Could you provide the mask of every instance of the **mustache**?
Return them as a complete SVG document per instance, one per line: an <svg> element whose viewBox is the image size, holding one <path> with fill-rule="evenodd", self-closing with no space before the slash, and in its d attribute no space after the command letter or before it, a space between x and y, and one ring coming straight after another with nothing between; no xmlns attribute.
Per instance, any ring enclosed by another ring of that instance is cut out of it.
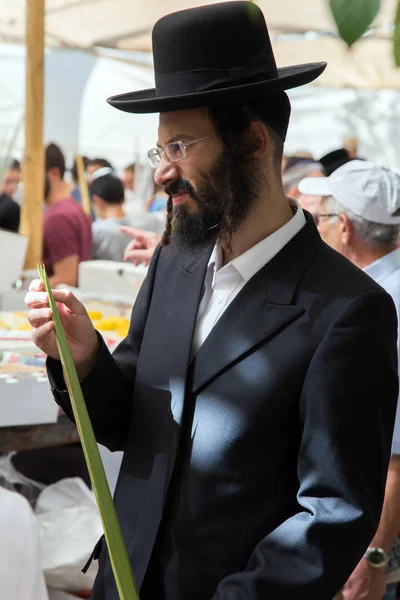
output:
<svg viewBox="0 0 400 600"><path fill-rule="evenodd" d="M193 187L188 180L184 179L174 180L169 186L167 186L163 189L168 196L172 196L176 194L180 191L184 191L194 199L198 201L197 195Z"/></svg>

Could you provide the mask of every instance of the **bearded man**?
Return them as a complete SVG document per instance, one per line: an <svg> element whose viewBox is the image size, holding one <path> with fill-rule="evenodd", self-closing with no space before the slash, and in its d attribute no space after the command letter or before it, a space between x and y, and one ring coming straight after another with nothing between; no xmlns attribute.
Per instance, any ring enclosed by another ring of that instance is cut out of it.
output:
<svg viewBox="0 0 400 600"><path fill-rule="evenodd" d="M148 153L156 167L155 180L169 194L167 226L161 243L156 249L133 311L129 334L112 356L90 322L82 304L68 291L55 292L97 439L112 450L125 451L114 500L142 600L332 600L364 552L378 524L384 492L398 389L396 357L396 314L391 297L374 282L322 242L311 216L283 194L280 165L291 105L283 90L310 82L324 70L325 62L277 69L263 14L253 3L236 1L181 11L160 19L152 30L156 88L112 97L109 104L129 112L161 112L157 146ZM70 404L62 374L47 297L37 280L26 297L34 341L48 356L48 371L55 398L72 418ZM105 542L98 543L99 569L92 600L118 600Z"/></svg>

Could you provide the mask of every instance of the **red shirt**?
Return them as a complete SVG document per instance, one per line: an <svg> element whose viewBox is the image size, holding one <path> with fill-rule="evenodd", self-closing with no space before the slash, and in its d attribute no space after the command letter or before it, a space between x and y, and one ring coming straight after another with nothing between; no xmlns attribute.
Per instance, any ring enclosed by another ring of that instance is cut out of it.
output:
<svg viewBox="0 0 400 600"><path fill-rule="evenodd" d="M53 267L54 263L71 256L78 255L79 262L89 260L91 252L92 236L91 220L89 216L85 214L80 205L71 197L66 198L48 207L44 214L43 227L43 261L49 276L54 274Z"/></svg>

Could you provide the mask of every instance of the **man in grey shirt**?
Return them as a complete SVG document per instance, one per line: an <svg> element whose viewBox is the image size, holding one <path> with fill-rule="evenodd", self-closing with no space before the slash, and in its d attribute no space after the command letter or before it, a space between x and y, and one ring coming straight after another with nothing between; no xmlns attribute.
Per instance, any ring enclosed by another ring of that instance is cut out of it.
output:
<svg viewBox="0 0 400 600"><path fill-rule="evenodd" d="M92 244L92 259L98 259L116 261L123 261L124 252L132 238L120 230L121 224L149 231L161 232L164 227L164 222L158 215L143 212L142 216L131 218L126 217L123 207L124 203L124 190L122 181L113 174L109 173L94 179L90 186L90 191L96 218L92 226L93 239Z"/></svg>

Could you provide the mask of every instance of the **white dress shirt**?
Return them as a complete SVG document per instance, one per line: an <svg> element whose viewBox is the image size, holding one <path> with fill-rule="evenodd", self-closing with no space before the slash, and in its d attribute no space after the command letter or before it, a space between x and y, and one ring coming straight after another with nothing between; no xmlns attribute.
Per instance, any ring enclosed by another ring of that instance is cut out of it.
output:
<svg viewBox="0 0 400 600"><path fill-rule="evenodd" d="M224 266L220 268L221 260L221 251L217 241L209 261L204 282L204 291L198 312L193 342L193 355L197 352L223 313L251 278L275 256L300 230L306 222L305 217L300 205L296 201L289 199L294 214L291 220L279 229Z"/></svg>

